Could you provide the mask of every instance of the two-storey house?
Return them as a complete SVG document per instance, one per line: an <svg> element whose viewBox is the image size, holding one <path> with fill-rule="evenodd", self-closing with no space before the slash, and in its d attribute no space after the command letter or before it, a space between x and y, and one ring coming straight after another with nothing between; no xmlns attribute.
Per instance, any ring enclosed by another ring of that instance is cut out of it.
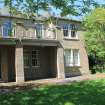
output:
<svg viewBox="0 0 105 105"><path fill-rule="evenodd" d="M86 52L84 43L83 38L83 33L80 29L81 23L82 22L73 20L62 18L53 17L54 22L50 23L48 22L46 18L39 17L34 19L34 22L30 19L16 16L5 16L1 15L0 18L0 81L5 82L11 81L22 82L29 80L52 78L65 79L63 78L81 75L85 75L89 74L88 59L87 53Z"/></svg>

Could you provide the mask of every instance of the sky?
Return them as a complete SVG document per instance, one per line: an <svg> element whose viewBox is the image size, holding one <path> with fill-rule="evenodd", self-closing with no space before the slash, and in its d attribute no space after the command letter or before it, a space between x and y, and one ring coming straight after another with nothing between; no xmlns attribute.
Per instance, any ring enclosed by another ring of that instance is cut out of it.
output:
<svg viewBox="0 0 105 105"><path fill-rule="evenodd" d="M53 13L57 16L58 15L59 17L59 13L60 11L53 8L51 9L52 13ZM80 17L75 16L77 17L74 16L70 16L69 14L68 18L78 19L77 20L82 18ZM94 0L96 1L100 4L105 4L105 0ZM4 7L3 6L3 1L5 0L0 0L0 8ZM41 14L43 14L43 11L40 11ZM60 1L61 0L59 0L59 1Z"/></svg>
<svg viewBox="0 0 105 105"><path fill-rule="evenodd" d="M95 0L100 3L100 4L105 3L105 0Z"/></svg>
<svg viewBox="0 0 105 105"><path fill-rule="evenodd" d="M103 4L104 3L105 5L105 0L94 0L101 4ZM0 7L3 7L3 3L1 3L5 0L0 0Z"/></svg>

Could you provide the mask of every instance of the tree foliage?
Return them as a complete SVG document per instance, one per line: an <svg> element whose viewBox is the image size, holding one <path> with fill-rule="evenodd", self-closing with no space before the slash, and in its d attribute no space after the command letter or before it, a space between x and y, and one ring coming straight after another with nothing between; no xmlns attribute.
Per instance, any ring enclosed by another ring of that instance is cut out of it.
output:
<svg viewBox="0 0 105 105"><path fill-rule="evenodd" d="M105 9L103 8L99 8L95 9L93 12L92 11L90 15L85 18L84 27L85 25L86 33L85 37L86 45L87 49L89 54L95 56L97 56L99 58L105 58Z"/></svg>
<svg viewBox="0 0 105 105"><path fill-rule="evenodd" d="M78 15L82 15L87 13L91 11L92 8L97 7L100 5L95 1L97 0L4 0L4 4L7 5L8 5L17 9L25 12L31 15L35 13L37 13L38 10L43 9L48 9L49 6L53 6L55 8L59 9L61 11L61 15L64 16L68 15L69 14L77 16Z"/></svg>

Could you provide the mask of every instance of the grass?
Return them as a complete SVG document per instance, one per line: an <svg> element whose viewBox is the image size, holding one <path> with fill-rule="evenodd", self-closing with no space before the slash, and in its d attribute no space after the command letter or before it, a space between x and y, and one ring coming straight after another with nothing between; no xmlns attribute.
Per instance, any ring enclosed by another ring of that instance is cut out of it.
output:
<svg viewBox="0 0 105 105"><path fill-rule="evenodd" d="M105 80L94 80L92 81L88 81L76 83L64 85L45 86L38 88L31 89L17 92L13 93L10 93L0 94L0 105L105 105Z"/></svg>

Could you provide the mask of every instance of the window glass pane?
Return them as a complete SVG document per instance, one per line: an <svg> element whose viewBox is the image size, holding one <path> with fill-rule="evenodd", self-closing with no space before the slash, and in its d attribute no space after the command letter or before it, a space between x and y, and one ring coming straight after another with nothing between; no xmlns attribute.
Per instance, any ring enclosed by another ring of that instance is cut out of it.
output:
<svg viewBox="0 0 105 105"><path fill-rule="evenodd" d="M71 24L70 27L71 25L71 30L75 30L76 28L75 24Z"/></svg>
<svg viewBox="0 0 105 105"><path fill-rule="evenodd" d="M64 25L63 27L63 31L64 37L68 37L69 33L68 29L68 25Z"/></svg>
<svg viewBox="0 0 105 105"><path fill-rule="evenodd" d="M79 51L77 50L73 50L73 63L74 65L78 65L79 63Z"/></svg>
<svg viewBox="0 0 105 105"><path fill-rule="evenodd" d="M24 67L29 67L30 65L30 55L29 51L24 51Z"/></svg>
<svg viewBox="0 0 105 105"><path fill-rule="evenodd" d="M76 36L76 25L74 24L69 25L71 26L71 37L75 38Z"/></svg>
<svg viewBox="0 0 105 105"><path fill-rule="evenodd" d="M12 25L10 21L7 21L3 23L3 36L11 36L12 34Z"/></svg>
<svg viewBox="0 0 105 105"><path fill-rule="evenodd" d="M36 27L36 37L38 38L42 38L43 30L43 25L41 24L37 24Z"/></svg>
<svg viewBox="0 0 105 105"><path fill-rule="evenodd" d="M76 37L76 31L75 30L71 30L71 37Z"/></svg>
<svg viewBox="0 0 105 105"><path fill-rule="evenodd" d="M40 51L38 50L33 50L32 53L32 66L35 67L40 67Z"/></svg>
<svg viewBox="0 0 105 105"><path fill-rule="evenodd" d="M66 66L70 66L72 64L71 59L71 50L65 50L65 62Z"/></svg>

